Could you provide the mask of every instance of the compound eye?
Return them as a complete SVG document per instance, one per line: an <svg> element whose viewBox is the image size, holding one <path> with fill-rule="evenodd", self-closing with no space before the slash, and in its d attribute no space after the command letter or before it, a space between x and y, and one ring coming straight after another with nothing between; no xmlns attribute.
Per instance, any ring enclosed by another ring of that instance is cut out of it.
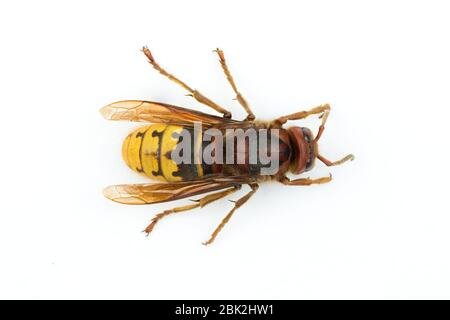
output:
<svg viewBox="0 0 450 320"><path fill-rule="evenodd" d="M304 140L309 143L310 142L312 141L312 133L308 128L304 128L303 126L302 131Z"/></svg>
<svg viewBox="0 0 450 320"><path fill-rule="evenodd" d="M312 132L307 128L302 128L303 136L304 139L308 146L307 150L308 154L305 170L306 171L307 171L311 170L314 165L315 155L314 145L312 136Z"/></svg>

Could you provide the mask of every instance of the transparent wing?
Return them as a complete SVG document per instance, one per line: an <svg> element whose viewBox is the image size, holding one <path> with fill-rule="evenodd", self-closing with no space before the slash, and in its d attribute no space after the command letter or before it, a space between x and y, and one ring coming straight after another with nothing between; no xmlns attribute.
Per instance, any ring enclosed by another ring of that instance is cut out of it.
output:
<svg viewBox="0 0 450 320"><path fill-rule="evenodd" d="M232 120L217 116L211 115L193 110L161 103L137 100L126 100L112 103L100 109L100 113L108 120L119 120L154 123L167 123L174 124L191 125L195 122L202 122L203 125L209 126L223 124L239 123L239 121Z"/></svg>
<svg viewBox="0 0 450 320"><path fill-rule="evenodd" d="M205 193L251 182L248 178L232 177L227 178L208 180L201 180L190 182L162 183L144 184L129 184L109 186L104 190L104 194L107 198L116 202L127 204L148 204L164 202L180 199Z"/></svg>

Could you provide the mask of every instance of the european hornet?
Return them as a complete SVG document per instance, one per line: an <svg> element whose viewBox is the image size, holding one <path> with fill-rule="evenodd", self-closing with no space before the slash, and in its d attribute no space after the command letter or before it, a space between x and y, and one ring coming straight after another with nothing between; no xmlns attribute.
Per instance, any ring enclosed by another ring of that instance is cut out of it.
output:
<svg viewBox="0 0 450 320"><path fill-rule="evenodd" d="M306 111L302 111L280 117L272 121L257 121L247 101L239 91L229 70L222 50L216 49L220 64L239 104L243 107L248 115L245 120L233 120L230 112L168 72L157 63L149 49L145 46L142 50L155 70L185 89L196 100L224 115L221 117L163 103L137 100L131 100L116 102L103 107L100 111L105 118L111 120L122 120L151 123L135 130L127 136L123 144L122 153L123 159L130 168L147 177L161 181L160 183L115 185L106 188L103 193L108 199L125 204L148 204L166 202L208 193L191 204L170 209L156 215L144 231L149 234L163 217L173 214L204 206L236 192L244 185L248 185L251 190L245 195L234 202L234 206L204 244L211 244L236 210L249 200L256 192L261 182L274 180L290 186L306 186L331 182L331 175L315 179L305 178L290 180L285 173L301 174L312 169L317 158L327 166L336 166L354 158L351 154L335 162L329 161L319 153L318 142L324 130L330 110L329 104L321 105ZM287 128L282 127L287 121L303 119L316 113L322 121L318 133L314 136L309 128L295 126ZM178 150L178 156L192 161L175 161L174 152L183 140L191 150ZM264 163L258 156L254 157L251 152L261 154L261 150L270 155L269 161ZM268 140L278 148L269 151L267 145L262 145L263 139ZM198 158L208 149L212 159ZM263 174L263 170L275 166L275 171ZM229 134L240 129L245 135ZM195 138L189 140L181 133L186 133ZM254 136L246 135L247 132L254 132ZM201 129L196 128L196 124L201 124ZM222 141L227 140L227 147Z"/></svg>

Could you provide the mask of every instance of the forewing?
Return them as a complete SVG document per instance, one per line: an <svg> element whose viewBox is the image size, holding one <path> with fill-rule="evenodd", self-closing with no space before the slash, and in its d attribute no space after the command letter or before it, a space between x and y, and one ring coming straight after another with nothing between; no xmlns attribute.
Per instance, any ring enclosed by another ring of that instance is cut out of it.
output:
<svg viewBox="0 0 450 320"><path fill-rule="evenodd" d="M104 191L104 195L111 200L121 203L128 204L148 204L164 202L180 199L234 186L242 184L247 181L239 178L230 177L230 178L213 180L189 182L164 183L144 184L130 184L109 186Z"/></svg>
<svg viewBox="0 0 450 320"><path fill-rule="evenodd" d="M239 123L237 121L200 112L184 108L161 103L137 100L126 100L112 103L100 109L100 113L108 120L120 120L140 122L178 124L187 125L191 125L195 122L202 122L203 125L209 126L227 123Z"/></svg>

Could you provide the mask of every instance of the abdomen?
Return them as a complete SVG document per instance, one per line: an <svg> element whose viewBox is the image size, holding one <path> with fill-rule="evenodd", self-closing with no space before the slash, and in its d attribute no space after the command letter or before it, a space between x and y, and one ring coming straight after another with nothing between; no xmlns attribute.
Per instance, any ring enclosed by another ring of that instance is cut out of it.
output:
<svg viewBox="0 0 450 320"><path fill-rule="evenodd" d="M137 129L128 135L123 144L122 151L123 159L130 168L143 175L152 179L171 182L193 180L204 177L205 170L207 174L209 167L202 164L195 164L194 162L177 164L171 157L172 152L179 142L179 135L183 129L192 130L186 127L176 125L156 124L152 124Z"/></svg>

